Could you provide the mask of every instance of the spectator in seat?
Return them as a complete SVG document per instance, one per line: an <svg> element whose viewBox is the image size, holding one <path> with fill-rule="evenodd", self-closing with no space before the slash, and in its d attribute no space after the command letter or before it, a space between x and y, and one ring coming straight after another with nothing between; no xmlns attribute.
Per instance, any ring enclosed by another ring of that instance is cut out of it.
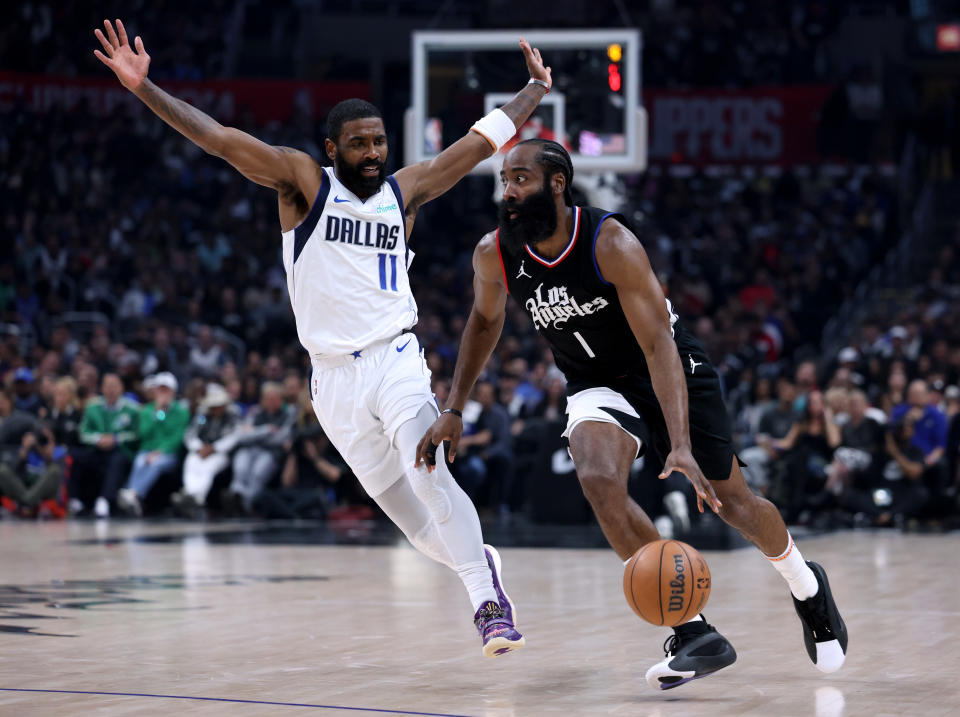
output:
<svg viewBox="0 0 960 717"><path fill-rule="evenodd" d="M460 451L469 450L461 470L464 474L464 482L473 488L473 494L466 490L474 501L488 492L490 504L497 508L501 515L510 514L513 488L513 456L511 432L511 420L506 408L498 402L494 385L489 381L480 381L476 387L475 396L482 409L476 423L475 432L460 439Z"/></svg>
<svg viewBox="0 0 960 717"><path fill-rule="evenodd" d="M286 404L293 406L299 406L302 396L308 395L299 373L295 371L288 371L283 381L283 397Z"/></svg>
<svg viewBox="0 0 960 717"><path fill-rule="evenodd" d="M935 465L944 457L947 437L947 421L945 415L935 406L929 404L928 397L929 389L925 380L918 379L911 382L907 389L906 402L896 405L891 412L891 422L901 422L908 413L913 415L914 425L912 439L913 445L922 452L924 465L929 468Z"/></svg>
<svg viewBox="0 0 960 717"><path fill-rule="evenodd" d="M192 377L212 378L216 376L220 370L225 359L221 348L214 340L210 325L202 325L198 327L195 340L189 354L189 372Z"/></svg>
<svg viewBox="0 0 960 717"><path fill-rule="evenodd" d="M82 419L82 415L76 393L76 382L70 377L64 377L55 381L50 411L46 423L50 429L56 445L64 450L64 456L74 461L82 448L79 441L79 430ZM71 496L69 507L71 513L75 514L84 510L84 504Z"/></svg>
<svg viewBox="0 0 960 717"><path fill-rule="evenodd" d="M16 410L29 413L40 418L46 418L48 410L47 406L38 392L33 372L28 367L21 367L16 370L13 377L14 403Z"/></svg>
<svg viewBox="0 0 960 717"><path fill-rule="evenodd" d="M556 421L564 419L566 412L566 382L562 376L555 376L549 380L545 396L535 405L529 417L541 418L549 421Z"/></svg>
<svg viewBox="0 0 960 717"><path fill-rule="evenodd" d="M63 473L62 452L56 449L52 433L34 414L14 408L14 394L5 389L0 389L0 495L5 495L18 503L25 514L33 514L40 502L56 495L61 483Z"/></svg>
<svg viewBox="0 0 960 717"><path fill-rule="evenodd" d="M169 330L164 326L159 326L154 332L152 347L146 354L141 367L142 375L149 375L164 371L179 375L182 371L180 360L176 350L172 345Z"/></svg>
<svg viewBox="0 0 960 717"><path fill-rule="evenodd" d="M232 459L233 478L223 497L224 510L229 513L250 513L258 496L280 469L285 444L290 438L296 418L295 407L284 404L282 384L268 381L262 385L260 407L251 413L242 427L238 442L239 446Z"/></svg>
<svg viewBox="0 0 960 717"><path fill-rule="evenodd" d="M79 441L86 450L78 451L71 486L72 496L84 502L96 495L94 513L99 519L110 516L111 504L115 503L118 491L123 485L130 471L138 438L137 430L141 406L123 395L125 387L117 374L106 373L101 382L101 396L92 398L86 405L79 429Z"/></svg>
<svg viewBox="0 0 960 717"><path fill-rule="evenodd" d="M896 362L890 368L887 380L887 386L886 390L879 400L879 406L888 416L892 416L894 409L905 402L907 383L907 377L905 369L901 362Z"/></svg>
<svg viewBox="0 0 960 717"><path fill-rule="evenodd" d="M913 442L916 415L907 413L902 420L888 425L884 439L884 450L881 456L879 473L871 485L865 489L852 489L844 498L844 505L849 509L864 516L880 526L902 524L906 519L917 516L928 502L929 494L923 482L924 468L923 453Z"/></svg>
<svg viewBox="0 0 960 717"><path fill-rule="evenodd" d="M773 439L769 442L777 451L784 454L786 476L775 492L778 502L787 514L788 522L796 521L807 510L824 506L827 475L826 468L831 462L834 450L841 444L841 434L832 411L826 404L822 391L814 390L807 395L806 408L801 418L783 439Z"/></svg>
<svg viewBox="0 0 960 717"><path fill-rule="evenodd" d="M868 415L869 404L865 393L858 388L850 392L848 403L849 419L841 428L841 444L836 450L832 461L827 469L828 478L827 490L835 495L841 495L853 486L862 486L868 482L870 472L875 460L879 457L885 442L884 435L884 427Z"/></svg>
<svg viewBox="0 0 960 717"><path fill-rule="evenodd" d="M126 487L120 490L117 497L118 507L129 515L142 516L142 501L161 475L175 467L178 459L179 451L190 417L187 407L175 400L178 387L177 379L170 372L162 372L153 377L152 385L155 399L141 409L138 422L139 451L135 457Z"/></svg>
<svg viewBox="0 0 960 717"><path fill-rule="evenodd" d="M944 394L946 406L946 414L948 421L948 431L945 455L947 460L948 476L955 492L960 488L960 387L954 385L946 386Z"/></svg>
<svg viewBox="0 0 960 717"><path fill-rule="evenodd" d="M188 451L183 468L183 487L170 497L175 510L184 517L195 518L204 504L216 476L230 465L230 455L240 435L239 430L241 419L239 410L234 404L225 388L213 382L207 386L205 395L199 406L199 411L192 421L184 437L184 443Z"/></svg>
<svg viewBox="0 0 960 717"><path fill-rule="evenodd" d="M257 510L265 518L291 519L296 518L319 518L325 516L336 506L350 498L347 493L357 482L342 480L351 474L317 422L308 397L304 396L301 400L294 432L287 444L287 454L281 474L280 486L275 489L269 487L262 491L257 501Z"/></svg>
<svg viewBox="0 0 960 717"><path fill-rule="evenodd" d="M46 421L51 429L57 445L65 447L70 455L79 444L79 430L82 419L82 415L77 397L76 382L68 376L56 380L54 386L52 404Z"/></svg>
<svg viewBox="0 0 960 717"><path fill-rule="evenodd" d="M794 408L797 395L796 385L787 377L780 377L776 383L777 402L761 416L755 438L756 445L744 449L740 454L743 460L749 466L743 473L750 486L761 493L766 494L770 483L770 470L778 455L772 441L785 438L800 417Z"/></svg>
<svg viewBox="0 0 960 717"><path fill-rule="evenodd" d="M805 409L807 397L811 392L817 390L817 374L816 363L811 360L800 361L795 371L794 381L796 386L797 394L794 404L795 411L801 412Z"/></svg>
<svg viewBox="0 0 960 717"><path fill-rule="evenodd" d="M18 503L23 515L32 517L41 502L56 497L61 485L64 470L63 463L66 451L56 445L52 431L46 426L37 421L33 428L22 435L19 451L12 455L8 455L0 464L0 493L9 497Z"/></svg>

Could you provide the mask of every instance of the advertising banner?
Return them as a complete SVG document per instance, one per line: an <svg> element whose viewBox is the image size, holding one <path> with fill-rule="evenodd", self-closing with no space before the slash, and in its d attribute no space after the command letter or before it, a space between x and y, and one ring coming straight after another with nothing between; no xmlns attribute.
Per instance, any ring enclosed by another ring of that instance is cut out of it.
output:
<svg viewBox="0 0 960 717"><path fill-rule="evenodd" d="M230 80L199 81L156 81L164 90L204 110L223 123L238 122L248 111L256 123L261 124L271 121L285 121L291 118L295 107L304 110L310 117L322 117L336 102L351 97L370 98L369 84L362 82L310 82L290 80ZM70 111L86 111L98 117L141 106L140 101L122 86L112 74L101 77L61 77L0 71L0 112L9 113L21 105L36 112L58 107Z"/></svg>
<svg viewBox="0 0 960 717"><path fill-rule="evenodd" d="M730 90L718 89L667 90L645 87L642 97L650 118L649 157L651 163L673 163L694 165L757 164L773 164L787 166L818 161L817 134L821 109L834 87L824 86L768 87Z"/></svg>

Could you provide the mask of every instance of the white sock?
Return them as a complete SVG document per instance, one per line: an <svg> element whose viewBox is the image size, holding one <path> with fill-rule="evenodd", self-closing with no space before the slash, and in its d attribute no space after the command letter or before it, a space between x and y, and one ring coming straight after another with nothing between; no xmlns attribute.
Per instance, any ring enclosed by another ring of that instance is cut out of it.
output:
<svg viewBox="0 0 960 717"><path fill-rule="evenodd" d="M457 573L466 588L475 613L483 604L489 602L498 603L497 595L492 585L490 569L486 561L467 563L457 567Z"/></svg>
<svg viewBox="0 0 960 717"><path fill-rule="evenodd" d="M787 582L793 595L799 600L805 600L815 595L820 588L816 577L804 560L791 535L788 532L788 542L786 550L780 555L774 557L766 556L768 560Z"/></svg>

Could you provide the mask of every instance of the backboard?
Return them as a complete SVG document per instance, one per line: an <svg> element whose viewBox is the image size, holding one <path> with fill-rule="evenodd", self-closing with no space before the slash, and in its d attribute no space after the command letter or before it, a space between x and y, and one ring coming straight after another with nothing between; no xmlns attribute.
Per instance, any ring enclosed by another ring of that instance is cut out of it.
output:
<svg viewBox="0 0 960 717"><path fill-rule="evenodd" d="M613 29L605 30L520 30L453 32L417 31L412 36L413 53L412 72L413 102L405 117L405 150L408 163L427 160L465 134L478 118L510 100L521 87L527 76L518 38L523 37L541 51L545 64L552 68L553 88L524 127L518 133L516 140L539 136L557 140L566 146L578 171L637 172L646 167L646 115L640 102L641 83L640 62L641 36L638 29ZM498 171L503 156L490 158L474 171Z"/></svg>

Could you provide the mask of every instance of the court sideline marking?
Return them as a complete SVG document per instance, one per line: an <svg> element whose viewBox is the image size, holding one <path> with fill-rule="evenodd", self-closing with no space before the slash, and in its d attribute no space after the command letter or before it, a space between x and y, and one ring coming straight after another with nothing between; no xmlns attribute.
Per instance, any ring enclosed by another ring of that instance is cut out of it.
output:
<svg viewBox="0 0 960 717"><path fill-rule="evenodd" d="M278 706L282 706L377 713L384 714L413 715L421 717L467 717L469 716L443 713L433 713L414 711L359 707L268 701L210 697L176 695L89 691L49 689L9 688L0 687L0 691L14 692L68 694L106 696L144 697L153 698L191 700Z"/></svg>

